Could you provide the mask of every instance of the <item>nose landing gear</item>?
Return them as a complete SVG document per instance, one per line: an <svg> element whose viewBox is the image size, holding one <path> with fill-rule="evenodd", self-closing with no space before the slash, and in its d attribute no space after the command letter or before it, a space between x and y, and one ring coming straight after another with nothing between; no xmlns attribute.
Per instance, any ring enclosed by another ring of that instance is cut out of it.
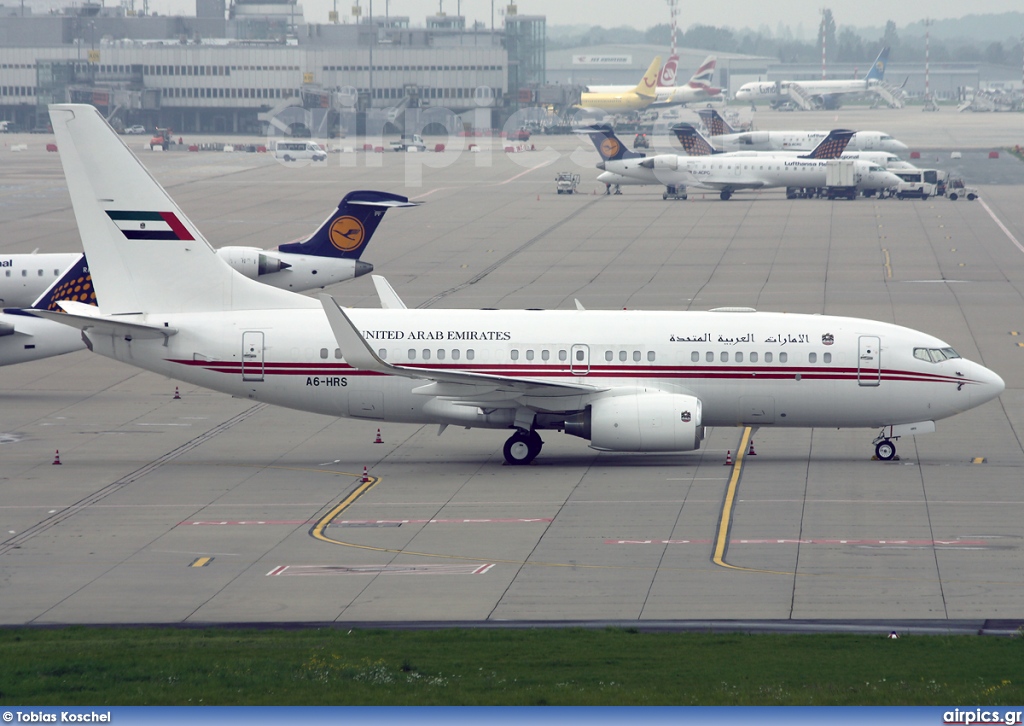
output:
<svg viewBox="0 0 1024 726"><path fill-rule="evenodd" d="M518 430L504 443L503 452L505 460L509 465L525 465L531 463L539 453L544 443L536 431L528 431Z"/></svg>
<svg viewBox="0 0 1024 726"><path fill-rule="evenodd" d="M875 446L875 458L882 461L900 460L896 453L896 446L895 442L900 437L896 436L886 436L886 430L891 427L885 427L872 442Z"/></svg>

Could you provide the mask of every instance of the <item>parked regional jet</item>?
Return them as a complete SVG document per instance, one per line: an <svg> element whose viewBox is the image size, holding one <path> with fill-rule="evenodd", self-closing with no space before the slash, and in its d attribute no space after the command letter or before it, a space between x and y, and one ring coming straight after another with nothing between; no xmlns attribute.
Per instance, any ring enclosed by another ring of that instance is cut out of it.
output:
<svg viewBox="0 0 1024 726"><path fill-rule="evenodd" d="M710 103L724 101L721 88L712 87L711 83L717 61L715 56L709 55L685 85L675 86L676 66L679 56L671 55L660 75L655 99L647 108L663 108L691 103ZM587 91L598 93L624 93L633 89L628 86L588 86Z"/></svg>
<svg viewBox="0 0 1024 726"><path fill-rule="evenodd" d="M503 452L508 464L528 464L541 450L540 430L559 430L586 439L598 450L676 452L698 449L707 426L877 427L876 456L893 459L896 437L933 431L935 422L998 397L1005 384L994 372L960 357L949 344L928 334L888 323L853 318L729 309L704 312L651 311L406 309L385 281L378 284L387 307L379 309L342 308L326 293L317 301L244 278L219 259L200 233L91 106L60 104L49 109L80 233L88 255L101 309L73 302L61 303L66 313L37 313L82 330L95 353L233 395L324 414L365 419L512 430ZM133 237L131 226L115 223L126 214L162 214L173 220L174 238L157 242Z"/></svg>
<svg viewBox="0 0 1024 726"><path fill-rule="evenodd" d="M656 86L662 57L656 56L638 84L634 87L625 91L604 93L583 92L578 107L582 109L615 113L620 112L645 110L656 98Z"/></svg>
<svg viewBox="0 0 1024 726"><path fill-rule="evenodd" d="M708 139L715 148L725 151L753 150L758 151L787 151L806 152L812 150L830 132L826 131L739 131L731 127L725 119L714 109L701 109L697 112L708 132ZM849 151L882 151L896 154L908 151L908 146L882 131L856 131L846 148Z"/></svg>
<svg viewBox="0 0 1024 726"><path fill-rule="evenodd" d="M361 275L372 270L373 266L358 259L388 208L413 205L405 197L377 191L354 191L346 194L330 217L305 241L281 245L278 249L266 251L247 247L222 247L216 251L219 257L245 276L275 287L298 291L320 287ZM86 345L77 331L14 309L31 305L34 309L59 310L58 301L66 300L95 305L96 300L87 260L82 253L61 254L12 255L18 261L24 261L20 270L39 269L39 275L26 277L33 280L54 268L43 269L37 259L63 260L70 257L73 263L45 291L28 302L22 302L24 287L18 287L0 318L0 366L42 359L83 349ZM150 240L176 239L171 224L136 215L131 220L119 219L115 222L131 239ZM26 278L15 274L12 279L16 282ZM0 275L0 290L7 278Z"/></svg>
<svg viewBox="0 0 1024 726"><path fill-rule="evenodd" d="M601 170L635 178L650 184L663 184L667 186L694 185L719 191L721 200L728 200L735 191L784 187L788 189L824 187L828 159L838 159L844 150L845 143L854 132L846 130L834 130L809 154L798 156L784 152L735 152L707 155L712 148L692 125L684 123L673 127L688 155L661 154L639 159L604 160L597 165ZM898 185L898 177L875 163L855 159L859 189L888 189ZM599 127L587 131L600 154L609 132Z"/></svg>
<svg viewBox="0 0 1024 726"><path fill-rule="evenodd" d="M790 89L809 99L821 108L831 109L838 108L842 95L862 95L869 92L883 80L890 48L884 46L871 68L862 79L836 80L814 80L766 82L760 81L745 83L735 94L735 100L754 103L759 102L767 102L776 107L790 100Z"/></svg>

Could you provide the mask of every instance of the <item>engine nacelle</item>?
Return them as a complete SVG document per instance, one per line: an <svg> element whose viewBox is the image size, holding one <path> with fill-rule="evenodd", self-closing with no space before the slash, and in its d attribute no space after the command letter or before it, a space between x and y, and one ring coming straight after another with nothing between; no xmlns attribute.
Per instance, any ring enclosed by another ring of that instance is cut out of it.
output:
<svg viewBox="0 0 1024 726"><path fill-rule="evenodd" d="M664 170L676 171L678 168L678 156L674 154L660 154L648 158L640 162L640 166L657 171Z"/></svg>
<svg viewBox="0 0 1024 726"><path fill-rule="evenodd" d="M766 148L769 141L769 135L767 131L755 131L743 133L738 139L739 146L763 147Z"/></svg>
<svg viewBox="0 0 1024 726"><path fill-rule="evenodd" d="M705 433L702 424L702 407L700 399L690 395L653 392L609 397L596 400L582 412L566 419L564 431L568 434L590 440L592 448L611 451L650 452L669 452L690 451L698 449Z"/></svg>
<svg viewBox="0 0 1024 726"><path fill-rule="evenodd" d="M255 279L261 276L287 269L291 266L277 257L257 248L234 246L228 246L217 249L217 254L234 269L249 278Z"/></svg>

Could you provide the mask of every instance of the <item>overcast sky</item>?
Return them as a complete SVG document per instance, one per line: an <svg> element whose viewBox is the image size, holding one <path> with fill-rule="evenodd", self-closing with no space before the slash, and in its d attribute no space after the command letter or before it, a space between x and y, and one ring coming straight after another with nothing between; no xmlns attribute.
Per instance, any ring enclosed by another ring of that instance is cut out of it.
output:
<svg viewBox="0 0 1024 726"><path fill-rule="evenodd" d="M679 26L684 29L696 23L720 26L756 28L764 23L774 30L780 20L794 29L801 23L807 28L816 27L822 7L830 7L838 25L882 26L891 18L899 27L926 18L958 18L968 14L995 13L1024 10L1022 0L849 0L726 0L722 1L704 0L680 0ZM671 20L666 0L519 0L517 7L520 14L546 14L548 25L600 25L606 27L628 25L642 29ZM386 6L389 14L409 16L413 24L423 26L425 16L438 12L439 0L373 0L373 15L384 15ZM469 23L478 20L490 25L492 1L487 0L440 0L445 13L455 15L459 6ZM327 12L335 6L334 0L299 0L305 9L307 22L327 22ZM336 4L342 19L351 22L351 8L357 0L337 0ZM501 25L501 11L508 2L494 1L495 23ZM358 0L364 15L369 15L370 0ZM151 0L152 8L168 0Z"/></svg>

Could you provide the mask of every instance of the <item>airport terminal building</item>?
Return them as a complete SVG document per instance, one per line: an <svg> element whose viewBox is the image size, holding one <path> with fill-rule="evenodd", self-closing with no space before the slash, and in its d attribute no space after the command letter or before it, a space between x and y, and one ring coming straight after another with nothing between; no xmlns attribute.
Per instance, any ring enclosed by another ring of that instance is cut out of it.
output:
<svg viewBox="0 0 1024 726"><path fill-rule="evenodd" d="M544 17L508 15L500 28L466 27L464 17L429 16L423 28L411 28L408 17L377 17L350 24L306 24L299 4L237 0L227 9L223 0L197 0L197 17L130 16L123 7L107 8L89 4L45 15L11 15L12 7L0 7L0 118L27 130L46 124L46 104L65 101L93 103L117 126L171 127L177 132L260 132L266 116L291 105L321 110L322 125L338 127L337 114L372 111L392 120L403 108L444 108L460 113L472 109L481 125L497 126L519 101L508 89L544 82Z"/></svg>

